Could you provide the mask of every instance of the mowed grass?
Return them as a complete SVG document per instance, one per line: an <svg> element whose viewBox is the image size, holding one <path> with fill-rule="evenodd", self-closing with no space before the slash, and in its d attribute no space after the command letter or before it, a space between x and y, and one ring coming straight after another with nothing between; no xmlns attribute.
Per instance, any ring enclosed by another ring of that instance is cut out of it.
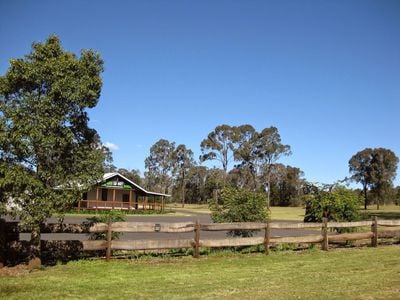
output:
<svg viewBox="0 0 400 300"><path fill-rule="evenodd" d="M287 220L298 221L303 222L305 213L305 208L303 207L282 207L272 206L274 207L270 207L271 215L270 213L271 219L272 221L277 220Z"/></svg>
<svg viewBox="0 0 400 300"><path fill-rule="evenodd" d="M400 246L383 246L378 248L344 249L326 252L315 250L300 252L279 252L266 256L262 254L246 255L204 256L198 260L190 258L154 259L132 261L128 260L96 261L78 261L34 271L19 276L0 275L0 298L5 299L222 299L388 299L400 299Z"/></svg>
<svg viewBox="0 0 400 300"><path fill-rule="evenodd" d="M379 210L376 209L376 205L372 205L367 207L367 210L364 210L364 208L360 209L362 217L365 219L369 219L373 216L376 216L381 219L400 219L400 206L397 206L393 204L389 204L391 205L381 205Z"/></svg>
<svg viewBox="0 0 400 300"><path fill-rule="evenodd" d="M360 212L363 219L371 219L372 216L376 216L381 219L400 219L400 207L393 204L389 205L381 205L380 210L376 210L376 206L373 205L368 207L366 211L360 206ZM297 221L302 222L304 219L305 211L305 207L285 207L272 206L270 209L270 214L271 220L284 220ZM180 208L179 204L169 204L171 209L173 208L178 209L181 211L186 211L188 214L193 213L211 213L206 204L197 205L199 204L186 204L184 209Z"/></svg>
<svg viewBox="0 0 400 300"><path fill-rule="evenodd" d="M179 211L186 212L191 213L189 212L198 213L210 213L210 211L207 204L185 204L183 209L181 203L171 203L166 205L166 209L168 210L169 209L173 210L178 209Z"/></svg>
<svg viewBox="0 0 400 300"><path fill-rule="evenodd" d="M305 212L305 207L280 207L274 206L270 208L270 215L272 220L286 220L299 221L303 221ZM185 204L184 208L181 207L181 204L177 203L170 203L167 207L171 209L179 209L180 211L184 211L188 213L210 213L210 211L207 204Z"/></svg>

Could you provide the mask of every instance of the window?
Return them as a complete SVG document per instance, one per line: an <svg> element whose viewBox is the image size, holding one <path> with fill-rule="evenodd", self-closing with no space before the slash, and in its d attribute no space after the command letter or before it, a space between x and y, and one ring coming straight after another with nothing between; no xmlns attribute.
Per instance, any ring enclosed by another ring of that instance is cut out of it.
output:
<svg viewBox="0 0 400 300"><path fill-rule="evenodd" d="M83 192L82 199L83 200L87 200L88 199L88 195L86 191L84 194Z"/></svg>

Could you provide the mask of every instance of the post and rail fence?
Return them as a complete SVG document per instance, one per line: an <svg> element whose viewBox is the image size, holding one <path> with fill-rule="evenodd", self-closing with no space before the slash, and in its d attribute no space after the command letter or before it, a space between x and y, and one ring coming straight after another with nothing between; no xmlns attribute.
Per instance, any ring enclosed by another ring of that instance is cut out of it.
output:
<svg viewBox="0 0 400 300"><path fill-rule="evenodd" d="M369 221L345 222L329 222L325 219L320 223L288 223L268 221L264 223L216 223L202 224L198 222L162 223L140 222L119 222L97 223L91 225L73 224L42 224L41 233L80 233L105 234L106 240L93 240L75 241L80 243L82 251L106 250L106 260L111 259L113 250L156 250L189 248L193 249L193 256L197 259L200 255L200 248L218 248L263 245L267 255L271 245L284 244L320 244L322 250L328 250L330 243L346 241L369 240L372 247L378 247L378 239L387 238L400 238L400 228L393 230L378 230L378 227L400 227L400 220L379 220L375 217ZM126 240L112 239L113 233L155 233L194 233L194 238ZM248 237L237 237L213 239L202 239L202 231L233 231L235 230L264 230L264 236ZM314 235L292 236L287 237L275 236L271 233L271 229L307 229L316 230ZM365 230L361 232L337 233L331 231L339 228L361 228ZM0 222L0 238L4 239L8 236L6 222ZM14 234L19 231L17 226L13 225Z"/></svg>

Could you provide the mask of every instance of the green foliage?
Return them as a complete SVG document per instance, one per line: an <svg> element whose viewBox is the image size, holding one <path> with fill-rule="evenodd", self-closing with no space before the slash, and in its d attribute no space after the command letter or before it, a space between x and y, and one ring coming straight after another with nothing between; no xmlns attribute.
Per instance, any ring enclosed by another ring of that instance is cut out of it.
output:
<svg viewBox="0 0 400 300"><path fill-rule="evenodd" d="M120 174L136 183L136 184L141 185L142 185L142 179L140 175L140 171L137 169L133 169L130 171L126 169L122 168L119 168L116 172L120 173Z"/></svg>
<svg viewBox="0 0 400 300"><path fill-rule="evenodd" d="M195 163L192 150L186 148L186 145L181 144L176 147L173 153L172 158L173 168L173 172L172 172L176 186L180 186L181 191L181 195L182 207L184 206L185 202L185 195L187 179L190 168L194 166Z"/></svg>
<svg viewBox="0 0 400 300"><path fill-rule="evenodd" d="M367 196L368 195L367 191L369 187L374 195L378 210L381 202L384 202L385 197L392 188L393 179L395 179L397 167L399 160L393 151L383 148L366 148L352 156L352 157L349 161L349 170L352 175L353 180L363 185L364 197L364 207L367 208L368 201Z"/></svg>
<svg viewBox="0 0 400 300"><path fill-rule="evenodd" d="M273 249L273 250L278 252L281 251L289 251L294 250L296 249L296 245L292 243L280 243L282 244L277 244Z"/></svg>
<svg viewBox="0 0 400 300"><path fill-rule="evenodd" d="M359 209L360 201L355 192L342 186L336 186L327 191L314 187L308 196L306 203L306 212L304 220L306 222L321 222L323 217L325 217L330 221L335 221L339 222L344 221L355 221L360 219Z"/></svg>
<svg viewBox="0 0 400 300"><path fill-rule="evenodd" d="M399 206L400 206L400 186L397 186L395 190L395 198L394 203Z"/></svg>
<svg viewBox="0 0 400 300"><path fill-rule="evenodd" d="M89 219L89 221L85 225L89 227L97 223L119 222L123 222L126 220L126 216L124 212L116 210L108 210ZM107 236L107 233L93 233L90 235L90 239L97 240L106 240ZM119 239L121 233L117 232L112 232L112 240Z"/></svg>
<svg viewBox="0 0 400 300"><path fill-rule="evenodd" d="M98 53L92 50L82 50L80 58L62 48L58 37L51 36L43 43L33 43L31 52L22 59L10 59L10 66L6 74L0 78L0 211L6 211L20 217L24 226L28 228L33 228L55 213L62 213L78 199L82 190L87 188L101 178L102 166L105 156L99 137L96 131L88 126L88 118L86 110L95 106L99 100L102 83L100 75L103 70L103 62Z"/></svg>
<svg viewBox="0 0 400 300"><path fill-rule="evenodd" d="M145 160L145 166L147 170L145 173L145 175L147 182L147 187L157 190L163 193L167 193L169 187L171 183L171 176L173 168L173 156L175 149L175 143L164 139L160 139L150 148L150 152L149 156Z"/></svg>
<svg viewBox="0 0 400 300"><path fill-rule="evenodd" d="M219 203L213 200L209 200L209 205L213 222L221 223L228 222L262 222L267 220L268 214L266 208L266 198L264 193L251 192L230 187L225 187L222 191L219 199ZM238 230L236 231L229 232L229 235L236 236L252 236L253 231L244 231Z"/></svg>
<svg viewBox="0 0 400 300"><path fill-rule="evenodd" d="M305 180L301 177L305 175L300 169L295 167L287 166L280 164L274 164L271 170L271 205L276 206L303 206L303 197L302 188Z"/></svg>
<svg viewBox="0 0 400 300"><path fill-rule="evenodd" d="M208 134L207 138L202 141L200 146L201 148L202 154L200 157L200 161L217 160L221 162L223 170L226 174L228 168L228 164L230 159L233 155L235 144L237 140L237 127L227 125L223 124L216 127L213 131Z"/></svg>
<svg viewBox="0 0 400 300"><path fill-rule="evenodd" d="M94 217L97 223L98 222L102 223L113 222L121 222L125 221L126 215L124 212L117 210L108 210L103 213L98 215L99 216Z"/></svg>

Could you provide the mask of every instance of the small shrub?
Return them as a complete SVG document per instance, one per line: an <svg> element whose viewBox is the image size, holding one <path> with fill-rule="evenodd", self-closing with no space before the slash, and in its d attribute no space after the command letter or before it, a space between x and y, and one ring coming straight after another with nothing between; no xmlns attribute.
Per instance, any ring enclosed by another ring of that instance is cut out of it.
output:
<svg viewBox="0 0 400 300"><path fill-rule="evenodd" d="M268 215L266 207L266 197L264 193L252 192L229 187L226 187L222 190L219 203L213 200L209 200L209 207L211 211L211 218L215 223L234 222L263 222L267 220ZM236 230L228 232L228 235L247 237L253 236L254 230Z"/></svg>
<svg viewBox="0 0 400 300"><path fill-rule="evenodd" d="M346 221L355 221L360 219L359 209L360 201L356 194L352 191L342 186L337 186L330 191L318 190L310 194L306 202L306 212L304 220L306 222L321 222L323 217L326 217L330 221L335 221L339 222Z"/></svg>
<svg viewBox="0 0 400 300"><path fill-rule="evenodd" d="M294 250L296 248L294 244L290 243L280 243L282 244L277 244L275 248L273 249L276 251L281 251Z"/></svg>
<svg viewBox="0 0 400 300"><path fill-rule="evenodd" d="M121 222L125 221L125 215L123 212L115 210L110 210L91 218L90 218L88 223L84 224L89 227L97 223L119 222ZM97 240L105 240L107 235L107 233L103 232L101 233L94 233L90 235L90 239ZM118 232L112 232L112 240L119 239L120 233Z"/></svg>

